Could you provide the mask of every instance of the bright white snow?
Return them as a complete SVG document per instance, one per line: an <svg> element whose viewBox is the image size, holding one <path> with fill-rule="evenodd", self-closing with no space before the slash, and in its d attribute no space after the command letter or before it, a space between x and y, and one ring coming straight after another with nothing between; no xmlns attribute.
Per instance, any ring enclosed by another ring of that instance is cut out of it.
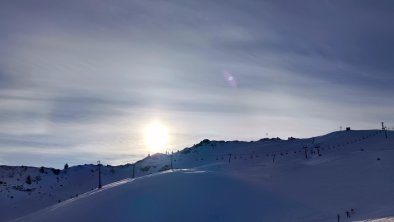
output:
<svg viewBox="0 0 394 222"><path fill-rule="evenodd" d="M171 159L170 155L155 155L138 162L135 171L137 178L121 180L107 185L100 190L95 189L16 220L21 222L72 221L169 221L173 222L194 221L224 221L228 222L251 221L336 221L337 212L341 217L341 221L393 221L394 211L394 179L392 172L394 168L394 132L388 131L388 140L382 131L374 130L366 131L343 131L309 139L281 140L273 139L254 142L237 142L204 141L193 147L174 154L172 158L175 170L155 173L169 168ZM86 176L67 182L67 187L79 187L88 180ZM346 218L345 210L356 209L350 220ZM123 168L128 175L132 174L132 165ZM19 206L20 202L7 201L6 205ZM34 198L38 202L35 190L29 192ZM26 211L13 216L24 216ZM308 152L308 159L305 158L305 148ZM7 207L11 212L13 207Z"/></svg>

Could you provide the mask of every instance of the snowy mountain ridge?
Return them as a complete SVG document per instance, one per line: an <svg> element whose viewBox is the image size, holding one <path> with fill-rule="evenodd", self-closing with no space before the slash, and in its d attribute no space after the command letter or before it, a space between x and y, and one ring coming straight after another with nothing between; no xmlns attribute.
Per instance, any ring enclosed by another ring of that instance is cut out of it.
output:
<svg viewBox="0 0 394 222"><path fill-rule="evenodd" d="M233 141L229 142L204 140L190 148L186 148L173 154L155 154L135 163L122 166L102 166L102 176L104 189L97 190L97 166L93 165L77 166L59 171L53 169L25 167L0 167L0 207L5 210L0 217L0 221L7 221L33 212L51 205L53 206L22 218L17 221L80 221L82 217L89 221L181 221L191 221L334 221L339 213L343 222L394 216L394 200L394 179L387 176L394 165L394 135L392 131L367 130L334 132L323 136L306 139L264 139L254 142ZM349 221L344 214L344 209L356 208L356 213ZM104 216L100 207L110 209L115 213ZM31 184L26 184L27 175L31 176ZM97 206L98 211L93 211L91 205ZM300 196L300 190L305 190L306 194ZM156 214L146 215L147 210ZM215 201L209 197L219 196ZM168 206L169 202L173 203L173 207ZM206 212L198 215L196 212Z"/></svg>

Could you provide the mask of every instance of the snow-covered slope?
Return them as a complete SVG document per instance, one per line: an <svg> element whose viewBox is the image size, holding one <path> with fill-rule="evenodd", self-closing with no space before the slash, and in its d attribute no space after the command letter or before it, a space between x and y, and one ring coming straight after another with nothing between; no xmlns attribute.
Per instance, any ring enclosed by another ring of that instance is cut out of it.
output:
<svg viewBox="0 0 394 222"><path fill-rule="evenodd" d="M85 165L72 167L65 170L59 170L51 168L21 167L0 166L0 207L2 211L0 215L0 221L3 221L33 212L40 209L79 195L93 189L97 188L98 178L97 166L93 165ZM132 165L114 166L101 166L103 184L111 183L131 176Z"/></svg>
<svg viewBox="0 0 394 222"><path fill-rule="evenodd" d="M389 130L387 140L383 131L343 131L309 139L280 140L276 139L266 139L255 142L225 142L205 140L191 148L169 155L154 155L138 162L134 173L137 178L123 180L107 185L101 190L96 189L19 219L18 221L171 221L334 221L339 213L342 221L363 221L369 219L380 221L391 221L390 216L394 216L394 179L392 172L394 168L394 133ZM356 209L350 219L346 219L345 210ZM124 176L132 174L133 165L126 167ZM171 167L171 158L174 171L162 171ZM79 180L70 183L79 186ZM79 179L84 181L86 175Z"/></svg>

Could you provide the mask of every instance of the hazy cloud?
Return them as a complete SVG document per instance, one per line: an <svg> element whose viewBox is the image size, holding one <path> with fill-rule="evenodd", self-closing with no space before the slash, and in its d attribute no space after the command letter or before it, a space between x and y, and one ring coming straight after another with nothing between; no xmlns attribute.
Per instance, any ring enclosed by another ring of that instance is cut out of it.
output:
<svg viewBox="0 0 394 222"><path fill-rule="evenodd" d="M206 137L213 139L259 139L267 133L271 136L311 136L335 130L341 125L350 125L357 128L377 128L380 121L392 122L394 72L394 22L394 4L390 1L248 1L177 1L135 0L131 1L73 0L12 1L4 0L0 4L0 157L9 164L57 165L71 158L77 163L92 162L99 158L114 163L135 159L147 154L142 139L142 130L149 121L158 119L168 124L172 135L170 149L180 149ZM222 75L229 72L235 82L231 85ZM46 156L52 156L55 161L47 161ZM27 157L35 153L31 160Z"/></svg>

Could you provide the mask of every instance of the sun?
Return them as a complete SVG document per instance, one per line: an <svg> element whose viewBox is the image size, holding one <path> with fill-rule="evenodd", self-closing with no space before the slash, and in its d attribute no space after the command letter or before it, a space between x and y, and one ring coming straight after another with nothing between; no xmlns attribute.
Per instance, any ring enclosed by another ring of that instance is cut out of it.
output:
<svg viewBox="0 0 394 222"><path fill-rule="evenodd" d="M167 147L168 143L168 131L166 127L162 124L159 122L153 122L146 126L145 131L145 143L149 152L154 153L160 152L164 150Z"/></svg>

